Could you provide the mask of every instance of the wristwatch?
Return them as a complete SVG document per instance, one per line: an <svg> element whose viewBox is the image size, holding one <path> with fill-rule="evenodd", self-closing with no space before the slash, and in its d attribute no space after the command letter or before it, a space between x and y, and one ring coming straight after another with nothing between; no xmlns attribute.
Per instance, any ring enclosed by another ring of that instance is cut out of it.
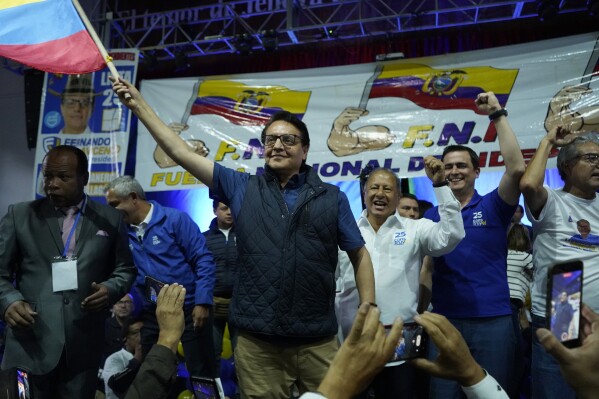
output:
<svg viewBox="0 0 599 399"><path fill-rule="evenodd" d="M490 121L493 121L501 116L508 116L508 111L504 108L503 108L494 112L488 116Z"/></svg>

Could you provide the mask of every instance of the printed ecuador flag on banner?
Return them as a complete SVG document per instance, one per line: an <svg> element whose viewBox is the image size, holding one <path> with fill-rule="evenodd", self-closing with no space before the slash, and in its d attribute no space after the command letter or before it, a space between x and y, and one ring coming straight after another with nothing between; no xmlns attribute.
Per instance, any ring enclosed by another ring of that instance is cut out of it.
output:
<svg viewBox="0 0 599 399"><path fill-rule="evenodd" d="M399 64L385 65L373 83L369 98L398 97L406 98L423 108L438 110L445 109L469 109L479 114L481 113L475 105L474 101L479 93L493 91L501 104L504 108L518 73L518 69L499 69L486 66L444 70L432 68L424 64L407 64Z"/></svg>
<svg viewBox="0 0 599 399"><path fill-rule="evenodd" d="M106 64L98 49L85 28L78 14L70 0L0 0L0 56L12 59L21 63L43 71L55 73L77 74L93 72L104 68Z"/></svg>
<svg viewBox="0 0 599 399"><path fill-rule="evenodd" d="M191 115L214 114L221 116L238 125L264 125L275 112L283 110L289 111L300 119L304 116L310 97L311 91L295 91L282 86L250 86L237 82L225 80L211 80L201 82L195 98L191 107Z"/></svg>

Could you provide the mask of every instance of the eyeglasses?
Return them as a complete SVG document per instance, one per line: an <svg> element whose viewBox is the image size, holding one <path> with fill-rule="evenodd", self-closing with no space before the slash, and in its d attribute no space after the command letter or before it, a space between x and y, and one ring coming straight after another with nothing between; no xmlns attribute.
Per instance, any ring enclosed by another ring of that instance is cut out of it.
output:
<svg viewBox="0 0 599 399"><path fill-rule="evenodd" d="M584 160L587 163L594 165L598 165L599 163L599 154L597 153L589 153L585 154L580 154L573 158L577 159L579 158Z"/></svg>
<svg viewBox="0 0 599 399"><path fill-rule="evenodd" d="M117 305L121 305L128 306L132 305L134 303L131 301L120 301L116 302Z"/></svg>
<svg viewBox="0 0 599 399"><path fill-rule="evenodd" d="M80 107L83 108L89 107L91 103L91 99L81 99L67 98L62 100L62 104L66 106L67 107L75 107L76 104L79 104Z"/></svg>
<svg viewBox="0 0 599 399"><path fill-rule="evenodd" d="M300 136L289 134L284 134L279 136L275 135L266 135L264 141L264 145L269 147L274 146L277 140L280 139L282 144L287 147L295 145L297 141L301 142L303 140Z"/></svg>

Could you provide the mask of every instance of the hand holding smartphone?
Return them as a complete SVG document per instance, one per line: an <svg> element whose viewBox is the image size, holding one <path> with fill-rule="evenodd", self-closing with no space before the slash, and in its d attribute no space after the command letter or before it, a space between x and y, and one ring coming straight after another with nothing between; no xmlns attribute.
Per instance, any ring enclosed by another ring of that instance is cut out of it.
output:
<svg viewBox="0 0 599 399"><path fill-rule="evenodd" d="M387 364L386 366L392 366L401 361L419 357L425 357L426 355L428 344L428 336L423 327L417 324L417 323L404 323L402 334L396 346L394 354L391 360ZM392 326L384 326L387 332Z"/></svg>
<svg viewBox="0 0 599 399"><path fill-rule="evenodd" d="M581 345L580 333L583 278L583 265L581 261L574 261L566 263L554 265L549 271L548 276L548 283L546 309L546 321L547 327L557 338L561 343L567 347L575 347Z"/></svg>

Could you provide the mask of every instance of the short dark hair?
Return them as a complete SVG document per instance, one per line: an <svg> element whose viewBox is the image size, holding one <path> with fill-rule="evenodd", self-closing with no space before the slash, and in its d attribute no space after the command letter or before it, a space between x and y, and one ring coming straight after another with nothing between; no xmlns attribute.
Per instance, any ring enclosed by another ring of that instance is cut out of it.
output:
<svg viewBox="0 0 599 399"><path fill-rule="evenodd" d="M472 164L475 170L480 168L480 163L479 156L470 148L466 146L460 145L448 145L444 150L442 156L443 161L447 153L454 152L467 152L470 156Z"/></svg>
<svg viewBox="0 0 599 399"><path fill-rule="evenodd" d="M52 147L47 153L44 158L43 163L47 157L51 154L58 153L62 153L66 152L74 154L77 159L77 165L76 172L81 176L86 176L88 173L88 159L86 155L82 150L77 147L68 145L57 145L59 146Z"/></svg>
<svg viewBox="0 0 599 399"><path fill-rule="evenodd" d="M213 211L216 211L219 206L221 203L226 206L229 207L230 207L228 203L224 201L216 199L214 199L213 202Z"/></svg>
<svg viewBox="0 0 599 399"><path fill-rule="evenodd" d="M400 198L409 198L418 202L419 201L417 197L413 194L409 193L405 192L407 193L401 193Z"/></svg>
<svg viewBox="0 0 599 399"><path fill-rule="evenodd" d="M134 324L139 322L143 322L142 318L138 316L130 316L124 319L121 329L121 339L123 343L126 339L129 333L129 330L130 326Z"/></svg>
<svg viewBox="0 0 599 399"><path fill-rule="evenodd" d="M295 115L287 111L279 111L272 115L272 116L266 124L263 129L261 135L261 140L264 144L267 129L275 122L280 121L284 121L292 125L297 128L300 132L302 137L302 141L303 145L310 145L310 139L308 131L306 124L302 121Z"/></svg>

